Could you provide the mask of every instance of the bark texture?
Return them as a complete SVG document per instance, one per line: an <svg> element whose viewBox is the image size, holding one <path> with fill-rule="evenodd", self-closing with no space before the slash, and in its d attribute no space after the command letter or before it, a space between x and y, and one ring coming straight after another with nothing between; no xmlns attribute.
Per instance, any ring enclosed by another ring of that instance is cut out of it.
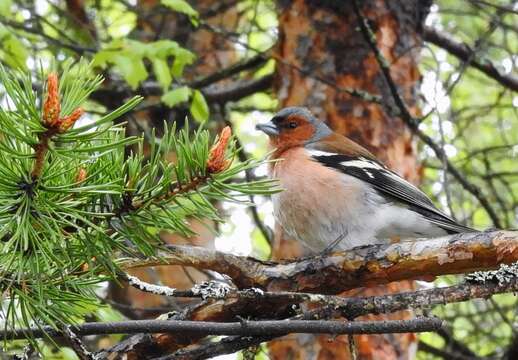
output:
<svg viewBox="0 0 518 360"><path fill-rule="evenodd" d="M362 144L382 159L387 165L412 182L418 183L421 177L420 168L416 160L415 144L409 131L399 119L388 116L380 105L352 96L340 89L347 88L359 89L381 95L383 100L391 104L391 95L374 55L358 28L358 23L350 1L326 1L296 0L278 2L280 12L278 57L284 61L278 62L275 82L281 106L306 106L335 130ZM359 2L361 9L375 32L378 47L389 62L392 76L399 86L400 91L415 116L418 112L415 105L419 74L417 66L421 40L420 32L424 18L428 11L428 2L365 0ZM289 341L285 339L270 343L271 358L278 359L348 359L350 355L346 337L338 337L330 341L328 337L308 335L291 337ZM397 335L364 335L355 337L360 359L392 359L411 358L415 352L415 337L411 334ZM298 244L284 237L281 231L277 231L274 253L276 258L288 258L304 253ZM346 296L373 295L388 292L410 290L415 286L410 281L385 287L354 291ZM400 313L391 318L407 318L409 313Z"/></svg>
<svg viewBox="0 0 518 360"><path fill-rule="evenodd" d="M400 280L421 279L431 281L435 276L496 269L501 264L510 264L518 261L518 231L477 232L451 235L438 238L422 239L391 244L369 245L331 254L325 257L316 256L279 262L267 262L248 257L229 254L197 247L171 245L168 252L161 254L161 258L126 260L120 264L123 269L152 266L162 264L190 266L200 269L211 270L228 276L239 289L255 287L270 291L290 291L326 294L333 294L367 285L385 284Z"/></svg>

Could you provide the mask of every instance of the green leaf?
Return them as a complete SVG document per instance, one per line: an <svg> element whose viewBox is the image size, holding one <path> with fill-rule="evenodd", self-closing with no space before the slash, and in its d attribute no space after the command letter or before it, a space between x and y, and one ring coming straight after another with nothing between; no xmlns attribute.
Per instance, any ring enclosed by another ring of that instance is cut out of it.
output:
<svg viewBox="0 0 518 360"><path fill-rule="evenodd" d="M28 52L25 46L22 41L17 38L15 34L11 32L6 28L0 25L0 59L4 60L6 64L13 68L26 69L26 61L28 56ZM4 0L0 0L0 4L1 2Z"/></svg>
<svg viewBox="0 0 518 360"><path fill-rule="evenodd" d="M207 103L203 95L200 90L195 90L193 96L191 104L190 111L195 120L199 122L204 122L208 120L209 114L209 108Z"/></svg>
<svg viewBox="0 0 518 360"><path fill-rule="evenodd" d="M173 107L178 104L184 102L188 101L191 93L191 88L190 90L187 86L184 86L177 88L167 92L162 95L161 100L169 107Z"/></svg>
<svg viewBox="0 0 518 360"><path fill-rule="evenodd" d="M198 12L191 7L189 3L183 0L162 0L161 3L166 6L175 11L178 12L185 14L193 18L197 18L198 16Z"/></svg>
<svg viewBox="0 0 518 360"><path fill-rule="evenodd" d="M159 83L162 87L165 92L171 83L172 79L171 73L168 65L165 59L155 58L152 60L153 70L156 78Z"/></svg>
<svg viewBox="0 0 518 360"><path fill-rule="evenodd" d="M11 12L12 0L1 0L0 3L0 15L6 17L11 15Z"/></svg>
<svg viewBox="0 0 518 360"><path fill-rule="evenodd" d="M114 60L117 69L132 88L134 90L137 88L141 81L145 80L147 78L148 74L143 61L142 58L129 56L119 55L115 55Z"/></svg>
<svg viewBox="0 0 518 360"><path fill-rule="evenodd" d="M178 78L182 76L185 66L193 63L196 57L193 53L185 49L181 48L175 52L175 57L171 71L174 77Z"/></svg>

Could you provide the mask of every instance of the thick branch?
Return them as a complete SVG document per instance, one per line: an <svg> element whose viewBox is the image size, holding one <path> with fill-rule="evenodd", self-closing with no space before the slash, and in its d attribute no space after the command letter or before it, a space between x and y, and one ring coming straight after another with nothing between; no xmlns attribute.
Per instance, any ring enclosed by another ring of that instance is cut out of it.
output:
<svg viewBox="0 0 518 360"><path fill-rule="evenodd" d="M213 282L206 282L199 284L188 290L179 290L163 286L152 285L142 281L130 275L125 275L131 285L142 291L164 296L185 297L199 297L205 299L232 299L241 301L245 299L251 299L257 302L275 302L279 304L298 304L306 302L330 306L339 311L348 319L353 319L359 316L370 314L392 313L397 311L465 301L473 299L486 298L496 294L514 292L518 291L518 266L507 266L503 265L498 271L468 274L466 282L453 286L428 289L401 293L367 297L347 297L297 292L288 292L282 291L266 292L256 288L251 288L243 290L236 290L223 283Z"/></svg>
<svg viewBox="0 0 518 360"><path fill-rule="evenodd" d="M163 259L125 260L120 264L124 269L158 265L182 265L211 270L228 275L239 288L259 287L271 291L283 290L290 291L320 292L330 294L364 286L380 284L406 279L430 278L435 276L496 269L501 264L508 264L518 261L518 231L493 231L458 234L432 239L424 239L385 245L373 245L356 248L349 251L334 253L329 256L300 259L282 263L263 262L252 258L232 255L197 247L169 245L170 252L162 254Z"/></svg>
<svg viewBox="0 0 518 360"><path fill-rule="evenodd" d="M473 51L467 44L457 41L447 34L436 29L426 26L423 30L423 39L439 47L444 49L462 61L465 62L497 81L502 85L514 91L518 91L518 78L512 74L502 74L491 62L473 57Z"/></svg>

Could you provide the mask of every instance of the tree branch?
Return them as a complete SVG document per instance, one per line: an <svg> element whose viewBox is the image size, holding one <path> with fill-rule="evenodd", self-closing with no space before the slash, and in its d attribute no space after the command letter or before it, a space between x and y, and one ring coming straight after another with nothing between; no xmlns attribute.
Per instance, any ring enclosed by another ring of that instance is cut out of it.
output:
<svg viewBox="0 0 518 360"><path fill-rule="evenodd" d="M387 313L408 309L427 308L434 305L459 302L479 298L485 298L498 293L518 291L518 278L514 277L510 281L500 284L488 282L478 284L474 283L468 283L442 288L436 288L392 295L386 295L358 298L351 298L335 296L325 296L321 295L305 298L305 300L317 302L342 313L345 318L352 319L361 315ZM278 336L248 337L227 337L221 341L200 345L194 348L181 349L171 354L153 360L190 359L201 359L214 356L232 353L271 340ZM467 352L470 350L462 348L457 343L451 344L445 339L452 353L472 359L476 356ZM270 299L274 296L286 296L289 294L277 293L265 293L257 294L257 301L261 302L265 299ZM448 333L445 327L436 332L444 338ZM290 299L297 301L297 296L305 295L298 293L289 293L294 296Z"/></svg>
<svg viewBox="0 0 518 360"><path fill-rule="evenodd" d="M281 263L265 262L248 257L238 256L197 247L174 245L168 246L170 252L163 253L159 259L126 259L119 262L123 269L162 265L180 265L212 270L229 276L239 288L259 287L273 292L278 290L334 294L350 289L408 279L430 278L441 275L496 269L501 264L508 264L518 261L518 231L494 231L458 234L432 239L423 239L392 244L372 245L355 248L345 252L338 252L325 257L315 257L299 259Z"/></svg>
<svg viewBox="0 0 518 360"><path fill-rule="evenodd" d="M69 345L74 351L80 360L95 360L95 357L86 348L79 337L77 336L69 325L64 325L61 333ZM31 330L28 331L31 332Z"/></svg>
<svg viewBox="0 0 518 360"><path fill-rule="evenodd" d="M257 92L268 90L272 86L273 80L273 74L269 74L257 79L238 81L221 89L216 90L208 89L202 91L208 102L216 102L223 103L231 101L237 101L243 98L251 95Z"/></svg>
<svg viewBox="0 0 518 360"><path fill-rule="evenodd" d="M157 333L179 333L194 335L235 335L250 336L283 335L291 333L338 334L368 334L391 333L421 332L437 330L443 326L443 321L437 318L420 317L410 320L376 321L361 321L353 322L334 320L275 320L257 321L221 322L175 320L139 320L103 323L86 323L70 327L75 334L82 336L89 335L114 334ZM63 336L63 332L58 332L49 326L41 328L25 329L0 332L0 337L12 340L19 339L25 339L29 333L33 338L43 337L47 334L54 337Z"/></svg>
<svg viewBox="0 0 518 360"><path fill-rule="evenodd" d="M268 59L267 54L260 53L250 58L238 62L211 74L202 78L193 81L188 85L193 88L202 88L215 83L219 81L230 77L243 71L247 71L262 65L266 63Z"/></svg>
<svg viewBox="0 0 518 360"><path fill-rule="evenodd" d="M462 61L467 63L498 82L502 85L514 91L518 91L518 78L512 74L502 74L491 62L473 57L473 51L467 44L457 41L447 34L431 27L425 26L423 29L423 39L447 51Z"/></svg>
<svg viewBox="0 0 518 360"><path fill-rule="evenodd" d="M205 299L254 299L258 302L264 301L291 304L298 304L304 302L316 303L332 307L348 319L353 319L363 315L370 314L392 313L397 311L465 301L473 299L486 298L496 294L514 292L518 291L518 269L514 266L503 266L498 270L485 273L475 273L467 276L467 281L458 285L386 295L366 297L347 297L297 292L285 292L281 291L267 292L254 288L240 290L232 289L224 283L210 282L195 285L192 289L182 291L166 287L149 284L129 275L124 275L130 278L130 284L142 291L165 296L188 297L199 297Z"/></svg>
<svg viewBox="0 0 518 360"><path fill-rule="evenodd" d="M85 53L95 53L97 50L93 48L84 47L69 43L63 42L60 40L46 34L45 32L33 27L27 26L25 24L5 18L6 17L0 17L0 23L8 27L26 32L42 38L46 40L51 44L58 47L66 48L75 52L81 55Z"/></svg>

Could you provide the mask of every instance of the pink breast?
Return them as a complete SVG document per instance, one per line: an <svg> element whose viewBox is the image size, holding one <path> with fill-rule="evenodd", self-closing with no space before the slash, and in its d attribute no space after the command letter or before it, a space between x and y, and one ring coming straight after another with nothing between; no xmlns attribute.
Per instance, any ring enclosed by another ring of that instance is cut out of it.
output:
<svg viewBox="0 0 518 360"><path fill-rule="evenodd" d="M280 180L281 186L285 190L273 197L275 212L277 219L289 234L303 241L318 241L318 237L323 236L330 237L333 232L333 226L337 227L337 232L342 230L341 222L347 221L361 192L357 181L347 182L343 175L312 160L303 148L289 150L282 154L283 159L274 165L272 176Z"/></svg>

